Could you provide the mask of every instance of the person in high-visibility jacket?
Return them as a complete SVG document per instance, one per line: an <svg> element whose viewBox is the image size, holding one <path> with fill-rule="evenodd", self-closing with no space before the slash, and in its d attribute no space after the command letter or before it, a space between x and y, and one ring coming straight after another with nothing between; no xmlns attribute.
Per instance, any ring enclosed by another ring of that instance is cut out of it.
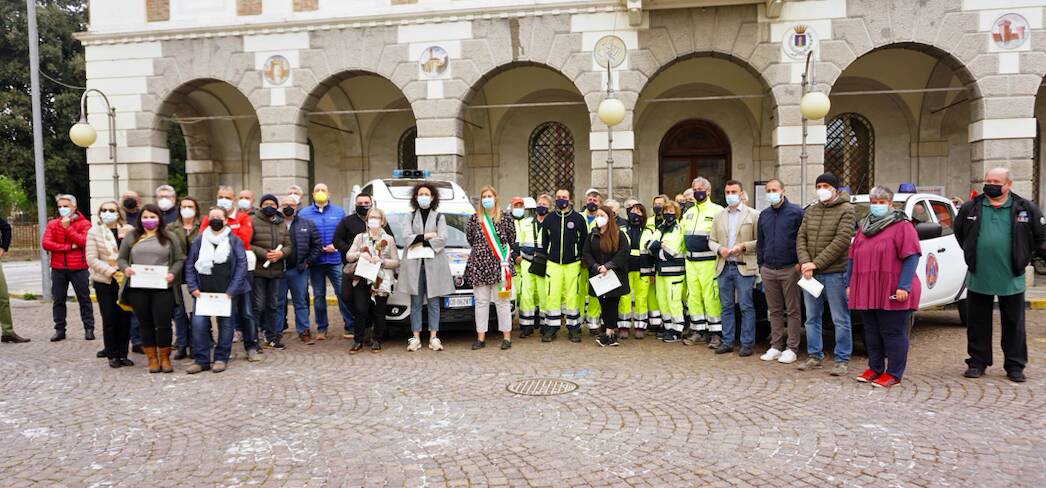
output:
<svg viewBox="0 0 1046 488"><path fill-rule="evenodd" d="M646 247L654 258L656 278L655 285L658 303L664 323L664 331L658 337L667 342L679 342L684 327L683 304L684 298L683 293L685 281L685 248L682 227L677 221L679 206L673 201L669 201L664 204L662 225L652 232L651 238Z"/></svg>
<svg viewBox="0 0 1046 488"><path fill-rule="evenodd" d="M540 227L543 249L547 258L545 307L548 325L541 338L542 342L551 342L562 325L566 324L571 342L581 342L581 319L578 299L582 249L588 233L588 226L584 217L572 208L570 191L566 189L558 189L555 194L556 211L545 218Z"/></svg>
<svg viewBox="0 0 1046 488"><path fill-rule="evenodd" d="M683 343L689 345L707 341L717 349L721 342L721 308L716 280L716 254L710 249L708 240L715 217L724 209L710 200L711 184L707 179L698 176L693 183L695 204L682 215L682 224L686 247L686 267L687 306L691 330Z"/></svg>
<svg viewBox="0 0 1046 488"><path fill-rule="evenodd" d="M546 194L538 197L534 216L529 217L525 216L524 200L520 198L513 198L511 204L517 240L513 247L513 257L516 268L517 295L519 315L520 337L525 338L533 334L536 326L545 327L544 301L545 291L545 278L543 273L539 275L530 272L531 266L535 258L541 250L541 239L540 224L548 214L552 198Z"/></svg>
<svg viewBox="0 0 1046 488"><path fill-rule="evenodd" d="M578 308L585 323L587 323L590 335L598 335L600 327L600 305L597 299L589 296L589 271L582 265L578 283L579 288L578 295ZM603 204L603 199L598 190L591 188L586 191L584 211L580 212L587 224L587 230L590 234L596 226L595 221L595 215L597 211Z"/></svg>
<svg viewBox="0 0 1046 488"><path fill-rule="evenodd" d="M648 328L659 331L663 330L662 317L656 293L656 287L652 283L648 290ZM669 201L669 197L664 194L660 194L652 199L652 214L647 219L646 226L655 230L661 226L663 222L662 214L665 204ZM655 275L653 269L651 269L650 277Z"/></svg>
<svg viewBox="0 0 1046 488"><path fill-rule="evenodd" d="M621 339L628 338L630 328L634 330L634 337L641 340L644 336L648 319L649 293L654 276L654 266L653 257L647 247L654 234L655 229L646 225L647 220L645 207L641 204L636 203L628 207L627 214L628 218L625 233L629 240L630 249L628 274L629 286L632 293L621 297L618 310L619 314L618 334Z"/></svg>

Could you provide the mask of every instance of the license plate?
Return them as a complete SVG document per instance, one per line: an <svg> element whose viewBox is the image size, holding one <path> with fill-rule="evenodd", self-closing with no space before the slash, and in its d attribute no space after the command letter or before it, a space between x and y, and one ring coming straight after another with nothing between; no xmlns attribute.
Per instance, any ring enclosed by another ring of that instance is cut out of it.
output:
<svg viewBox="0 0 1046 488"><path fill-rule="evenodd" d="M464 296L462 297L446 297L444 301L444 305L448 308L465 308L473 306L473 297L469 296Z"/></svg>

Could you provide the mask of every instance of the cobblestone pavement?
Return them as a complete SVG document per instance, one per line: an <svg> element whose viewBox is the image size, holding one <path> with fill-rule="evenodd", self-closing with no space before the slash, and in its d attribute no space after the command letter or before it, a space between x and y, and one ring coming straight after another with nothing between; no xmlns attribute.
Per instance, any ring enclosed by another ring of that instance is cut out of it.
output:
<svg viewBox="0 0 1046 488"><path fill-rule="evenodd" d="M730 486L1045 486L1046 478L1046 311L1029 311L1030 380L1021 386L1008 382L997 365L981 380L962 379L965 339L954 313L941 312L925 316L914 333L909 371L902 386L886 391L827 375L827 370L801 373L793 367L730 355L716 357L707 348L629 339L618 349L601 349L586 336L584 344L516 340L511 350L469 350L469 334L450 335L446 351L406 353L401 340L391 341L383 354L347 355L348 342L337 338L311 347L290 340L286 351L266 351L260 363L246 364L241 348L225 373L187 376L181 363L174 374L148 375L138 354L138 367L113 370L94 356L101 342L86 342L74 326L67 342L49 344L48 304L14 302L17 330L33 339L29 345L0 344L0 483L4 486ZM506 390L508 383L527 378L561 378L578 384L576 392L546 397L520 396ZM857 355L852 366L862 368L864 357Z"/></svg>

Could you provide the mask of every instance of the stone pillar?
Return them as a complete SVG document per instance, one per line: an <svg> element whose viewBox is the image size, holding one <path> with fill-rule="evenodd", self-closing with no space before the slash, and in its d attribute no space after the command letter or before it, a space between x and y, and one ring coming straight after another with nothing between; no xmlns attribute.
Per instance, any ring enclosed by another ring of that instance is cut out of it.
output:
<svg viewBox="0 0 1046 488"><path fill-rule="evenodd" d="M169 158L169 153L166 147L143 146L139 147L127 147L117 146L119 183L118 194L128 190L138 191L146 202L151 202L156 187L166 183ZM93 214L103 200L119 199L119 194L113 196L113 163L107 145L97 143L88 149L87 156L91 200L88 208L82 202L79 209L86 214ZM108 135L99 130L99 141L108 141Z"/></svg>
<svg viewBox="0 0 1046 488"><path fill-rule="evenodd" d="M984 174L990 169L996 167L1004 167L1010 170L1013 181L1013 191L1019 195L1029 198L1036 198L1032 187L1033 153L1036 131L1036 118L1008 118L1006 119L983 119L971 123L969 129L969 140L971 144L971 188L980 192Z"/></svg>
<svg viewBox="0 0 1046 488"><path fill-rule="evenodd" d="M308 186L309 158L309 148L307 144L292 142L265 142L260 145L260 153L262 168L262 187L260 192L255 191L258 196L267 193L282 194L288 186L295 184L301 186L307 193L311 190ZM331 188L331 192L346 194L350 193L344 189Z"/></svg>
<svg viewBox="0 0 1046 488"><path fill-rule="evenodd" d="M795 203L809 203L814 197L814 181L824 170L824 147L826 140L826 128L824 120L808 121L806 142L807 160L805 193L802 183L803 167L801 161L803 139L802 118L796 97L795 104L778 106L775 119L779 125L772 130L772 147L776 154L777 164L777 177L784 183L787 192Z"/></svg>
<svg viewBox="0 0 1046 488"><path fill-rule="evenodd" d="M594 131L589 134L589 141L592 169L591 186L609 197L621 202L628 198L638 196L633 173L635 149L634 134L631 130L613 130L613 195L608 195L608 135L606 131ZM578 192L580 197L584 189L579 187Z"/></svg>
<svg viewBox="0 0 1046 488"><path fill-rule="evenodd" d="M427 129L431 124L423 124L419 119L418 124L419 135L416 139L415 151L418 158L418 168L430 171L433 179L456 182L464 188L467 184L465 170L465 141L460 135L429 136L433 133Z"/></svg>

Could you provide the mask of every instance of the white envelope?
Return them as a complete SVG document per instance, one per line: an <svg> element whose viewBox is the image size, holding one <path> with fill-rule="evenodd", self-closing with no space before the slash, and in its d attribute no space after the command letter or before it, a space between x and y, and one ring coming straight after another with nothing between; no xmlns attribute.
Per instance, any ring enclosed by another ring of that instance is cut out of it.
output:
<svg viewBox="0 0 1046 488"><path fill-rule="evenodd" d="M366 279L372 282L376 280L378 274L381 268L381 263L373 263L366 259L361 258L357 263L354 274L357 277Z"/></svg>
<svg viewBox="0 0 1046 488"><path fill-rule="evenodd" d="M418 244L408 248L407 253L407 259L413 259L434 258L434 253L433 248Z"/></svg>
<svg viewBox="0 0 1046 488"><path fill-rule="evenodd" d="M601 296L622 286L615 272L611 271L605 275L597 274L589 279L596 296Z"/></svg>
<svg viewBox="0 0 1046 488"><path fill-rule="evenodd" d="M798 284L802 289L809 293L815 298L819 298L825 286L814 278L807 279L805 278L799 278Z"/></svg>
<svg viewBox="0 0 1046 488"><path fill-rule="evenodd" d="M231 317L231 299L226 293L201 293L200 297L197 298L195 304L195 314L207 317Z"/></svg>
<svg viewBox="0 0 1046 488"><path fill-rule="evenodd" d="M130 288L155 289L164 289L168 288L168 282L165 280L168 273L168 266L130 265L135 274L131 276Z"/></svg>

